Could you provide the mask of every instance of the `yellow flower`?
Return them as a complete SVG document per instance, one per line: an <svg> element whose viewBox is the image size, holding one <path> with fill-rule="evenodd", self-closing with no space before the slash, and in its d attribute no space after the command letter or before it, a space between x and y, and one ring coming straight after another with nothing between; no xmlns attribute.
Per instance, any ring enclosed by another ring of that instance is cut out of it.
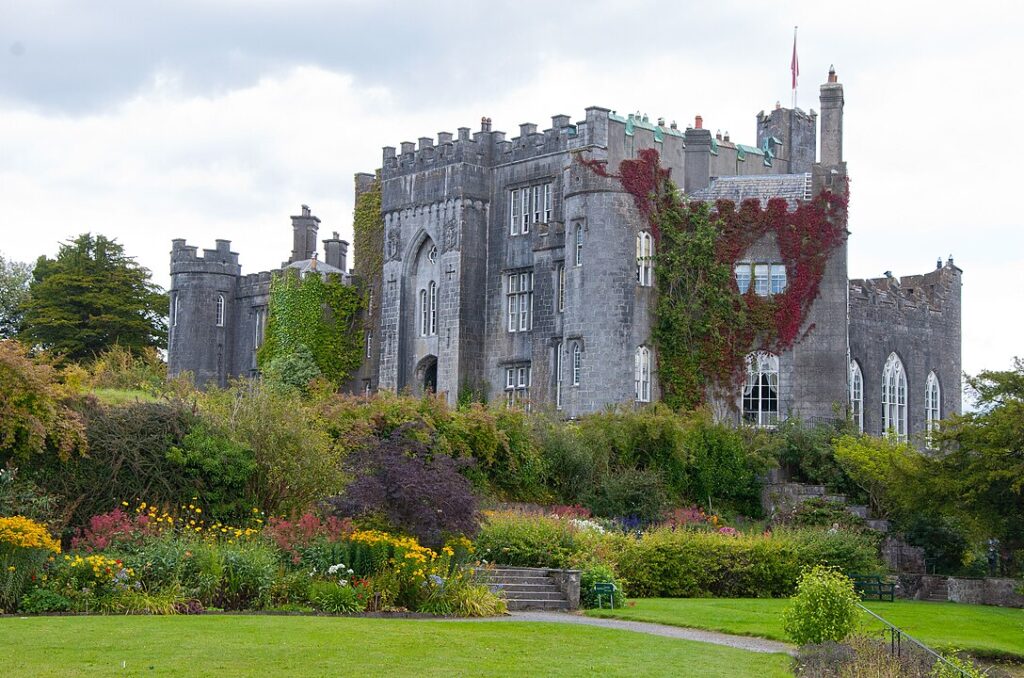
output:
<svg viewBox="0 0 1024 678"><path fill-rule="evenodd" d="M10 566L7 568L9 572L13 572L16 570L15 566Z"/></svg>
<svg viewBox="0 0 1024 678"><path fill-rule="evenodd" d="M122 501L121 504L123 506L129 506L129 503L126 501Z"/></svg>
<svg viewBox="0 0 1024 678"><path fill-rule="evenodd" d="M202 509L200 508L196 508L195 511L197 513L202 513Z"/></svg>

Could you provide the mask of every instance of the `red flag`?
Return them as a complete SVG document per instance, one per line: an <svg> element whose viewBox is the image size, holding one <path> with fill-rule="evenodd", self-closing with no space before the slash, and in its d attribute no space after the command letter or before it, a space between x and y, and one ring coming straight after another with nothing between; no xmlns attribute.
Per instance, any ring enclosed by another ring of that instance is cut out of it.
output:
<svg viewBox="0 0 1024 678"><path fill-rule="evenodd" d="M799 74L799 65L797 53L796 30L794 30L794 40L791 64L792 82L792 89L797 89L797 81Z"/></svg>

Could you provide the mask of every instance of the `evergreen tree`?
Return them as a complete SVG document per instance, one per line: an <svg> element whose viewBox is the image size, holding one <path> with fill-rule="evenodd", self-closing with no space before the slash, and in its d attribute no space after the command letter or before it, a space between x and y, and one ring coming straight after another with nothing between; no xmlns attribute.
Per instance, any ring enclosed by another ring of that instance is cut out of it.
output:
<svg viewBox="0 0 1024 678"><path fill-rule="evenodd" d="M61 245L56 260L42 256L37 261L24 310L22 340L57 353L70 360L89 359L117 344L134 352L144 348L165 346L167 331L165 317L167 302L165 293L151 281L151 272L126 255L122 245L101 235L88 233Z"/></svg>

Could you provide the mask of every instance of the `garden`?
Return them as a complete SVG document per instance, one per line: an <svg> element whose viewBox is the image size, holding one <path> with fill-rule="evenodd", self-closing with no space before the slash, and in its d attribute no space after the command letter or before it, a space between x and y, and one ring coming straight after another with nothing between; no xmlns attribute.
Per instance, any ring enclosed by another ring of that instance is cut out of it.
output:
<svg viewBox="0 0 1024 678"><path fill-rule="evenodd" d="M167 380L157 355L114 349L82 364L53 361L7 340L0 345L0 612L28 617L3 619L5 641L58 628L80 640L179 633L196 635L213 673L226 662L203 629L214 628L231 648L248 647L255 627L293 637L304 627L313 639L373 633L376 648L394 648L393 664L436 655L422 672L444 672L443 658L410 636L456 645L475 637L495 664L576 642L627 643L611 629L466 624L449 619L501 616L506 601L487 584L486 569L491 565L579 570L582 607L596 606L595 583L612 584L618 606L591 614L799 642L782 619L809 572L824 565L833 573L886 576L879 554L880 535L841 505L820 499L787 513L764 515L760 495L764 477L775 467L800 480L822 484L887 515L908 540L922 545L934 567L967 575L983 569L986 538L1000 537L1002 571L1017 571L1019 516L977 509L1001 501L983 493L960 503L938 500L961 486L949 480L956 468L972 468L977 486L1002 491L1000 469L968 467L961 446L945 456L924 456L901 442L854 435L844 422L810 425L791 419L772 431L723 426L705 410L675 411L663 405L601 412L575 421L467 400L452 408L436 397L348 396L315 379L302 385L268 378L199 391L184 379ZM1021 657L1020 611L901 602L871 608L942 651L967 650L976 656ZM790 659L727 648L692 647L680 640L629 636L627 642L673 662L686 653L726 666L788 669ZM105 671L117 660L166 668L179 660L176 646L144 652L127 641L98 641L80 672ZM627 672L620 653L595 645L571 666L550 666L550 675L579 673L582 665L613 675ZM46 674L47 655L11 650L3 661L16 662L14 672ZM323 671L358 672L358 660L323 651ZM979 415L950 424L949 435L962 442L982 423ZM317 620L324 615L386 616L382 619ZM146 616L137 626L112 620L125 614ZM267 663L292 661L268 646ZM848 628L830 641L861 642ZM263 614L259 627L238 614ZM78 615L107 615L86 624ZM848 580L832 592L842 600Z"/></svg>

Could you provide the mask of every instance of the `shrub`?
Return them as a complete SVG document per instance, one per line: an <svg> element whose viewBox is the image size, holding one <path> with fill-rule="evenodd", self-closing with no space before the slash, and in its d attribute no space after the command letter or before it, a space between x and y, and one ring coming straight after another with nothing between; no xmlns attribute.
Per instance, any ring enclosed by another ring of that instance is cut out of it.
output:
<svg viewBox="0 0 1024 678"><path fill-rule="evenodd" d="M451 602L451 613L459 617L485 617L502 615L507 612L507 605L503 600L489 589L487 585L469 580L464 580L457 586L453 587L449 595Z"/></svg>
<svg viewBox="0 0 1024 678"><path fill-rule="evenodd" d="M594 587L598 583L611 583L615 585L616 591L613 602L615 607L622 607L625 602L625 587L623 582L617 578L613 570L609 565L601 563L589 563L578 567L580 571L580 598L581 606L585 608L592 608L597 607L598 602ZM603 598L602 605L607 605L611 602Z"/></svg>
<svg viewBox="0 0 1024 678"><path fill-rule="evenodd" d="M821 563L830 564L849 572L865 573L878 571L877 552L872 541L860 535L841 531L835 534L809 530L777 530L771 535L730 534L690 530L655 529L644 534L638 539L624 540L608 553L616 572L626 580L628 595L639 597L777 597L791 594L803 568Z"/></svg>
<svg viewBox="0 0 1024 678"><path fill-rule="evenodd" d="M59 498L45 491L35 483L21 476L16 467L0 468L0 516L23 516L44 524L52 531L58 530L62 524L59 515Z"/></svg>
<svg viewBox="0 0 1024 678"><path fill-rule="evenodd" d="M491 513L483 524L475 542L477 557L488 562L513 566L566 568L579 549L576 538L576 530L569 521L551 517L510 512L502 513Z"/></svg>
<svg viewBox="0 0 1024 678"><path fill-rule="evenodd" d="M845 529L862 530L866 528L865 520L847 510L844 503L817 497L813 497L801 503L790 516L792 524L799 527L830 527L834 525Z"/></svg>
<svg viewBox="0 0 1024 678"><path fill-rule="evenodd" d="M318 610L332 614L343 614L360 612L366 607L359 599L356 589L352 586L334 581L314 581L309 585L308 601Z"/></svg>
<svg viewBox="0 0 1024 678"><path fill-rule="evenodd" d="M44 525L23 516L0 517L0 610L15 611L30 580L36 571L40 569L50 554L60 553L60 545L49 534Z"/></svg>
<svg viewBox="0 0 1024 678"><path fill-rule="evenodd" d="M783 623L786 633L796 644L800 645L830 641L839 642L846 638L854 629L857 619L859 598L855 591L852 580L840 572L824 566L816 566L801 575L792 604L783 614Z"/></svg>
<svg viewBox="0 0 1024 678"><path fill-rule="evenodd" d="M364 446L350 454L346 464L355 478L341 495L332 498L327 502L336 515L344 517L377 514L385 516L391 525L414 535L426 544L441 545L445 534L474 535L478 529L476 521L476 501L470 482L458 471L471 461L432 453L426 445L406 432L417 428L397 428L386 440L370 439Z"/></svg>
<svg viewBox="0 0 1024 678"><path fill-rule="evenodd" d="M538 419L535 428L535 434L544 462L545 484L561 501L578 503L584 500L596 481L598 473L594 452L581 441L577 424Z"/></svg>
<svg viewBox="0 0 1024 678"><path fill-rule="evenodd" d="M167 374L166 364L161 358L157 350L152 347L145 347L135 353L125 347L116 344L95 358L88 367L89 379L93 388L108 389L139 389L150 392L155 392L162 388Z"/></svg>
<svg viewBox="0 0 1024 678"><path fill-rule="evenodd" d="M631 469L627 468L605 475L586 500L587 505L595 515L607 517L629 516L634 517L645 523L660 521L669 503L665 481L656 469Z"/></svg>
<svg viewBox="0 0 1024 678"><path fill-rule="evenodd" d="M39 614L55 612L65 612L71 610L72 604L68 598L47 588L39 588L31 589L20 601L20 611L29 614Z"/></svg>

